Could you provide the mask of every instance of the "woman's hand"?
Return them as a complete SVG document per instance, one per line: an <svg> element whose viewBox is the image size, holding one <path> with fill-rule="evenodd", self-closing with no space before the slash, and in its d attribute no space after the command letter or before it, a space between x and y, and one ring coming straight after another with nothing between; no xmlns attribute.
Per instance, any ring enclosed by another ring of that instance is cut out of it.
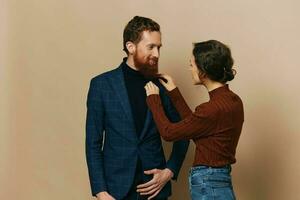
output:
<svg viewBox="0 0 300 200"><path fill-rule="evenodd" d="M147 96L154 94L159 94L159 89L154 83L150 81L151 82L148 82L144 88L145 88Z"/></svg>
<svg viewBox="0 0 300 200"><path fill-rule="evenodd" d="M176 86L174 82L174 81L171 76L165 74L161 74L160 77L161 77L167 81L166 83L164 80L160 79L159 80L162 85L169 91L170 91L176 88Z"/></svg>

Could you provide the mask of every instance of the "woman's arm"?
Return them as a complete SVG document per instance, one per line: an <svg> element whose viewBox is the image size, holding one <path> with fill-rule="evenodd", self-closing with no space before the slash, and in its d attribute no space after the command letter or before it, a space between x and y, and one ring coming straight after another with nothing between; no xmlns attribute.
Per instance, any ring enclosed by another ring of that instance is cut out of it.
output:
<svg viewBox="0 0 300 200"><path fill-rule="evenodd" d="M192 111L187 104L182 95L177 87L171 91L168 92L170 98L172 102L178 113L179 113L181 118L183 119L192 114Z"/></svg>
<svg viewBox="0 0 300 200"><path fill-rule="evenodd" d="M166 141L176 141L182 139L193 139L210 135L216 127L216 122L214 114L210 110L209 106L207 104L202 104L196 108L196 113L191 113L187 115L180 121L176 123L171 123L165 115L159 95L153 94L147 97L147 103L151 111L152 111L153 117L155 121L161 135Z"/></svg>

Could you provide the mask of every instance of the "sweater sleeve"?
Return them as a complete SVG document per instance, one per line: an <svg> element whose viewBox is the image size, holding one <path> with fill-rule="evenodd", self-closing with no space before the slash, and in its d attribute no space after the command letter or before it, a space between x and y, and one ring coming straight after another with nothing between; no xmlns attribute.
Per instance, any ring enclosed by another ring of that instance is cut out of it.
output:
<svg viewBox="0 0 300 200"><path fill-rule="evenodd" d="M154 120L157 126L162 137L167 141L175 141L183 139L194 139L200 137L205 137L213 133L213 131L216 127L216 123L215 116L207 103L202 104L197 107L194 113L191 112L187 113L187 109L183 108L180 112L182 112L183 116L182 120L176 123L171 123L165 115L159 95L151 95L147 97L147 103L153 115ZM180 101L176 103L180 104Z"/></svg>
<svg viewBox="0 0 300 200"><path fill-rule="evenodd" d="M166 168L169 168L173 173L174 174L172 178L173 180L177 180L179 173L186 155L189 145L190 140L177 140L179 141L172 142L172 149L166 164ZM170 97L171 96L167 95L167 92L163 86L158 83L157 86L160 87L160 95L159 95L161 99L164 111L165 112L167 117L170 121L171 122L177 122L181 120L180 116L172 102Z"/></svg>
<svg viewBox="0 0 300 200"><path fill-rule="evenodd" d="M170 97L173 104L179 114L181 118L182 119L183 119L192 113L191 109L188 106L186 102L180 92L178 88L177 87L169 92L168 93L169 97Z"/></svg>

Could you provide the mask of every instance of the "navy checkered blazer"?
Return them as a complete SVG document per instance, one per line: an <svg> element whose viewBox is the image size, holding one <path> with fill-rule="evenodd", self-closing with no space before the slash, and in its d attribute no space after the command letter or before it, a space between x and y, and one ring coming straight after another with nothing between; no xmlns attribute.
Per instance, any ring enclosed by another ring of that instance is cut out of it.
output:
<svg viewBox="0 0 300 200"><path fill-rule="evenodd" d="M86 136L86 155L89 175L92 193L93 196L102 191L106 191L111 195L118 200L124 198L133 183L138 157L140 158L143 170L168 168L172 170L174 174L174 179L176 179L188 148L189 141L180 141L174 142L172 152L168 161L166 162L162 146L161 139L149 109L147 115L142 133L138 137L136 132L126 88L122 70L120 65L118 68L95 77L91 80L88 94L87 103ZM172 106L164 88L157 82L159 84L162 101L166 112L171 121L175 121L179 120L179 116ZM165 198L171 195L171 183L169 182L161 191L157 197ZM143 179L145 182L151 180L151 176L144 175Z"/></svg>

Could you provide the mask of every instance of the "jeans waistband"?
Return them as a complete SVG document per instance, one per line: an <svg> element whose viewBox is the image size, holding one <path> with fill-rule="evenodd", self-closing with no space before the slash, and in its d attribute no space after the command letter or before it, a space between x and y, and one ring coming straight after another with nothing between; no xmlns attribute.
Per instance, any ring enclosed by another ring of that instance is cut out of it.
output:
<svg viewBox="0 0 300 200"><path fill-rule="evenodd" d="M227 165L219 167L215 167L200 165L196 166L191 167L190 172L190 174L192 174L196 172L206 171L213 172L217 172L230 173L231 171L231 165Z"/></svg>

